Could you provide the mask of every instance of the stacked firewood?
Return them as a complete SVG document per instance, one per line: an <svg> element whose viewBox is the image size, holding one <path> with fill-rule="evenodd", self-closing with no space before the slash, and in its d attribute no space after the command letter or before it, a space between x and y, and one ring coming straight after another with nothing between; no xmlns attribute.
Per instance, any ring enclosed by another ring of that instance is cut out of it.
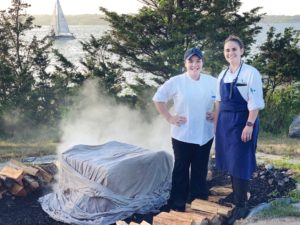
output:
<svg viewBox="0 0 300 225"><path fill-rule="evenodd" d="M0 200L4 193L9 192L13 195L18 196L26 196L30 193L40 188L41 185L47 184L53 181L54 176L51 172L41 165L35 165L29 166L15 160L10 160L8 164L1 169L0 170Z"/></svg>
<svg viewBox="0 0 300 225"><path fill-rule="evenodd" d="M232 213L233 207L224 206L214 202L204 200L196 199L190 204L192 205L187 205L185 212L169 211L171 212L162 212L153 218L153 225L221 225L225 219L229 217Z"/></svg>
<svg viewBox="0 0 300 225"><path fill-rule="evenodd" d="M157 215L153 217L152 225L221 225L231 214L234 208L234 205L226 205L226 206L218 204L219 200L227 196L232 193L232 188L228 186L220 186L216 187L213 187L209 190L212 195L206 200L195 199L191 204L187 204L185 212L180 212L172 210L168 212L162 212ZM140 224L133 222L129 223L129 225L151 225L144 221ZM120 225L128 225L125 221L119 221L115 224Z"/></svg>

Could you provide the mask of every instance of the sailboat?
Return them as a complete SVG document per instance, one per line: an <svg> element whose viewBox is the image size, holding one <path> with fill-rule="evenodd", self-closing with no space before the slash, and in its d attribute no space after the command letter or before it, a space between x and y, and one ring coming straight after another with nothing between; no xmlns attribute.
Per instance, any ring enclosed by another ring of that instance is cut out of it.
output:
<svg viewBox="0 0 300 225"><path fill-rule="evenodd" d="M73 34L71 33L70 33L68 25L63 13L59 0L56 0L56 2L53 13L52 17L51 26L51 36L52 36L56 39L65 38L69 39L73 39L75 38Z"/></svg>

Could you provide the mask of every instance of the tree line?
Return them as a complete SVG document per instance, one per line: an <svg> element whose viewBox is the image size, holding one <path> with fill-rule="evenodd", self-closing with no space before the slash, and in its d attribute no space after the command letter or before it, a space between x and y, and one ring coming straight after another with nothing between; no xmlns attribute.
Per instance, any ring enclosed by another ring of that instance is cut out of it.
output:
<svg viewBox="0 0 300 225"><path fill-rule="evenodd" d="M80 70L57 50L53 48L53 39L49 36L39 39L34 35L30 41L23 40L26 32L36 27L33 16L27 14L26 9L31 6L21 0L12 0L11 7L0 12L0 137L5 138L13 138L19 135L26 138L33 133L31 128L42 129L47 128L57 130L58 123L65 114L74 103L74 98L86 79L97 78L102 92L106 95L115 99L118 103L127 105L136 110L146 111L153 108L151 98L155 88L153 83L158 85L182 71L183 65L182 53L188 48L198 45L205 53L205 71L216 76L226 64L223 55L223 42L228 35L235 34L241 37L245 43L245 60L257 68L263 76L266 107L261 114L262 128L265 132L278 133L285 133L293 117L299 113L300 105L299 92L300 66L299 31L289 27L285 29L283 33L276 33L275 27L271 27L267 34L267 40L259 47L254 55L249 55L251 47L255 42L255 37L261 30L259 23L264 15L258 7L242 14L238 13L242 3L238 0L139 0L146 5L137 14L131 15L114 13L104 8L100 8L110 26L109 30L101 37L90 36L90 40L81 42L84 55L80 61L85 70ZM127 73L135 74L135 80L134 84L127 82L125 77ZM55 58L55 66L51 70L51 57ZM19 128L23 128L21 134Z"/></svg>

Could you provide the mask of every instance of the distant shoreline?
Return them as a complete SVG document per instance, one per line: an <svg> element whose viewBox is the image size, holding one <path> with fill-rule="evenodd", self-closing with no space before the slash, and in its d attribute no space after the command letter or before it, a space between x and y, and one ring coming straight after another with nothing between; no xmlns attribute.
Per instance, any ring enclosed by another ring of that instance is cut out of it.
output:
<svg viewBox="0 0 300 225"><path fill-rule="evenodd" d="M83 14L79 15L65 15L69 25L109 25L109 23L104 19L104 15L98 14ZM261 23L300 23L300 15L292 16L269 15L268 15L266 15L261 21ZM43 14L45 15L31 15L35 18L34 23L34 24L39 25L49 25L51 22L51 15Z"/></svg>
<svg viewBox="0 0 300 225"><path fill-rule="evenodd" d="M272 15L267 15L260 21L263 23L300 23L300 15L292 16L288 16Z"/></svg>
<svg viewBox="0 0 300 225"><path fill-rule="evenodd" d="M108 22L104 20L104 16L99 14L82 14L80 15L65 15L65 17L68 23L68 25L109 25L109 23ZM42 15L32 15L35 19L33 22L34 24L39 25L50 25L51 23L52 15L49 15L46 14Z"/></svg>

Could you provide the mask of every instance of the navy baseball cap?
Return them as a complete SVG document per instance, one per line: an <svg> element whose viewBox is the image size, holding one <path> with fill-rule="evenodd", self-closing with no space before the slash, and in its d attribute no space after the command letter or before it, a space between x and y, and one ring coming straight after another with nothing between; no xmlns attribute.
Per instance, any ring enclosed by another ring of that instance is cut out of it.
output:
<svg viewBox="0 0 300 225"><path fill-rule="evenodd" d="M194 55L198 56L199 58L203 58L203 56L202 51L198 48L194 47L194 48L187 49L184 55L184 61L188 59L189 59Z"/></svg>

